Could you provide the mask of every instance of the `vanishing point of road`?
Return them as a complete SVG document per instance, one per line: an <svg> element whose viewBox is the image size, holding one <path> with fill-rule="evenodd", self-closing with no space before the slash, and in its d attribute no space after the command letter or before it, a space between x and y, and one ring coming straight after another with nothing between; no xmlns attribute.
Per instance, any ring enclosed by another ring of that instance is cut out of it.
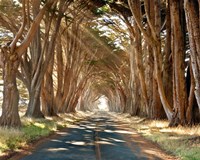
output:
<svg viewBox="0 0 200 160"><path fill-rule="evenodd" d="M155 145L141 137L136 131L132 129L125 123L118 121L118 119L111 114L105 112L101 112L95 114L90 118L86 120L79 122L79 124L73 125L66 129L58 132L56 136L50 138L41 143L31 150L29 154L26 154L14 159L27 160L147 160L152 159L159 160L174 159L161 150Z"/></svg>

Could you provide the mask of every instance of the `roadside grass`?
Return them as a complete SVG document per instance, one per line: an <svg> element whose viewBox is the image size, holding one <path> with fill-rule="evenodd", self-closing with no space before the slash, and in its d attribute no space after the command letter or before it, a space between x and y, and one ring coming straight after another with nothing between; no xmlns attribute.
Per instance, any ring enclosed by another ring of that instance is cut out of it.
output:
<svg viewBox="0 0 200 160"><path fill-rule="evenodd" d="M119 116L120 120L122 120L128 122L132 128L136 129L139 133L148 139L158 144L163 149L169 153L174 155L182 159L183 160L199 160L200 158L200 125L195 126L191 127L183 127L181 126L172 128L168 126L169 122L168 121L160 120L150 120L142 118L136 117L131 117L130 115L126 114L120 114Z"/></svg>
<svg viewBox="0 0 200 160"><path fill-rule="evenodd" d="M20 130L16 129L0 128L0 156L3 156L8 153L5 152L9 151L7 152L13 151L17 151L31 143L43 137L47 136L56 131L63 128L67 128L68 126L77 122L85 118L86 116L87 115L79 112L75 114L62 114L58 116L60 117L48 117L45 119L34 119L22 117L21 119L22 123L22 127Z"/></svg>

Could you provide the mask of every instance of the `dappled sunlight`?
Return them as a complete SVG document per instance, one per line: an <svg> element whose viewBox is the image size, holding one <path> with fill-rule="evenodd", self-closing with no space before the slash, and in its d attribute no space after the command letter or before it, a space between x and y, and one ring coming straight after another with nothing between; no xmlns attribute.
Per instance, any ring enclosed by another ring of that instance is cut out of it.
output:
<svg viewBox="0 0 200 160"><path fill-rule="evenodd" d="M95 144L93 142L79 141L67 141L64 143L73 145L78 146L92 146Z"/></svg>
<svg viewBox="0 0 200 160"><path fill-rule="evenodd" d="M64 119L65 121L74 122L74 119L73 119L66 117Z"/></svg>
<svg viewBox="0 0 200 160"><path fill-rule="evenodd" d="M116 144L106 141L104 141L98 140L100 141L96 141L96 143L106 145L111 145L115 146Z"/></svg>
<svg viewBox="0 0 200 160"><path fill-rule="evenodd" d="M41 128L45 128L45 124L40 123L36 122L35 121L34 125Z"/></svg>
<svg viewBox="0 0 200 160"><path fill-rule="evenodd" d="M170 136L169 139L174 140L181 140L182 138L183 137L174 136Z"/></svg>
<svg viewBox="0 0 200 160"><path fill-rule="evenodd" d="M95 129L97 127L93 126L87 126L84 128L91 129Z"/></svg>
<svg viewBox="0 0 200 160"><path fill-rule="evenodd" d="M56 133L59 135L67 135L68 133L63 131L63 132L60 131Z"/></svg>
<svg viewBox="0 0 200 160"><path fill-rule="evenodd" d="M123 143L127 142L122 139L119 139L111 137L107 137L109 138L100 138L100 141L113 142L111 143L119 142Z"/></svg>
<svg viewBox="0 0 200 160"><path fill-rule="evenodd" d="M70 149L64 148L51 148L47 149L47 151L53 152L57 151L55 152L60 151L68 151Z"/></svg>
<svg viewBox="0 0 200 160"><path fill-rule="evenodd" d="M126 122L124 122L112 117L109 113L103 115L98 117L102 113L94 113L93 116L88 119L72 125L69 125L68 128L57 132L58 138L54 137L50 140L48 146L44 151L47 155L55 156L55 154L63 155L67 157L66 159L72 156L76 157L77 156L85 157L85 155L91 154L95 157L95 148L99 145L100 154L106 157L101 159L112 159L108 156L114 156L116 160L116 156L119 152L121 154L119 155L125 159L128 157L135 157L133 156L143 157L145 153L147 156L158 157L156 153L152 148L148 148L144 150L138 147L134 148L136 144L147 146L147 142L138 138L136 132L129 128ZM40 128L43 127L40 122L34 122L34 121L30 123L35 125ZM39 153L43 153L40 149ZM96 159L94 158L87 158L90 159Z"/></svg>
<svg viewBox="0 0 200 160"><path fill-rule="evenodd" d="M133 132L125 130L119 130L115 129L113 130L105 129L102 131L109 133L114 133L127 134L135 134ZM116 126L112 125L110 126L116 127L120 127L120 125L114 125ZM100 131L101 131L101 130L100 129Z"/></svg>
<svg viewBox="0 0 200 160"><path fill-rule="evenodd" d="M140 132L142 133L142 134L146 136L152 136L154 134L149 130L145 130Z"/></svg>
<svg viewBox="0 0 200 160"><path fill-rule="evenodd" d="M84 131L90 133L94 131L91 130L86 130Z"/></svg>
<svg viewBox="0 0 200 160"><path fill-rule="evenodd" d="M150 149L144 149L143 152L147 155L149 155L147 156L151 159L153 158L154 159L153 157L157 157L162 160L165 160L165 157L164 159L162 154L158 152L159 151L152 148L148 148ZM152 158L150 158L150 157L151 157Z"/></svg>
<svg viewBox="0 0 200 160"><path fill-rule="evenodd" d="M184 127L178 126L180 127L173 128L167 127L169 128L164 128L159 131L164 132L172 133L172 132L177 134L184 135L191 135L189 136L193 135L200 136L200 126L192 127Z"/></svg>
<svg viewBox="0 0 200 160"><path fill-rule="evenodd" d="M154 120L150 122L149 126L152 127L161 128L168 127L169 123L169 122L165 120L166 121L162 120L164 121L158 120Z"/></svg>
<svg viewBox="0 0 200 160"><path fill-rule="evenodd" d="M190 147L191 141L195 148L200 140L200 126L192 127L180 127L184 125L199 124L200 120L199 108L200 104L199 86L200 68L199 63L200 45L199 41L200 29L200 0L192 1L186 0L169 3L168 1L148 1L140 0L136 1L108 0L76 0L34 1L16 0L10 1L0 0L0 116L0 126L21 128L20 131L0 128L0 152L2 146L14 151L22 146L16 143L30 144L43 136L48 139L48 154L55 152L67 156L73 152L76 160L79 155L94 153L96 143L100 144L107 156L114 153L132 155L131 146L140 154L141 148L136 145L146 145L149 141L144 141L139 134L163 146L166 150L171 148L176 151L183 147L183 152ZM157 158L156 151L150 147L144 149L144 152ZM87 159L97 159L94 154ZM168 127L170 121L171 126L179 126L175 128ZM36 118L27 118L23 115ZM143 117L133 117L135 115ZM106 160L111 158L101 158ZM62 159L71 159L67 157Z"/></svg>
<svg viewBox="0 0 200 160"><path fill-rule="evenodd" d="M114 131L112 130L106 130L108 129L104 130L104 132L110 133L114 133Z"/></svg>
<svg viewBox="0 0 200 160"><path fill-rule="evenodd" d="M109 141L110 137L109 139L107 138L101 138L101 140L105 141Z"/></svg>
<svg viewBox="0 0 200 160"><path fill-rule="evenodd" d="M174 154L178 154L183 155L188 154L192 151L191 155L199 155L197 152L193 153L194 148L195 150L199 150L199 144L200 130L200 126L186 127L180 127L182 126L175 127L171 127L173 128L168 127L169 123L167 120L150 120L145 118L135 117L130 117L129 115L125 114L126 115L120 114L115 114L115 120L121 121L127 123L127 125L134 129L135 129L145 137L150 140L157 143L165 149L165 150L173 152ZM164 160L165 160L162 155L161 153L159 156L157 149L152 149L151 147L145 148L143 147L146 146L146 142L138 139L135 134L134 136L133 134L133 141L142 145L140 146L145 149L143 152L149 156L153 156L154 157L156 156ZM177 159L175 158L169 158L172 159ZM186 153L186 149L188 150Z"/></svg>
<svg viewBox="0 0 200 160"><path fill-rule="evenodd" d="M80 141L72 141L68 142L68 141L65 143L70 143L70 144L82 146L80 145L86 145L86 142Z"/></svg>
<svg viewBox="0 0 200 160"><path fill-rule="evenodd" d="M110 138L109 139L116 142L127 142L125 141L120 139Z"/></svg>
<svg viewBox="0 0 200 160"><path fill-rule="evenodd" d="M122 130L116 130L113 132L117 133L124 134L133 134L133 132Z"/></svg>
<svg viewBox="0 0 200 160"><path fill-rule="evenodd" d="M23 124L29 124L33 122L34 120L34 119L27 117L23 117L21 120Z"/></svg>
<svg viewBox="0 0 200 160"><path fill-rule="evenodd" d="M81 129L86 129L84 127L80 127L79 125L70 125L70 128Z"/></svg>
<svg viewBox="0 0 200 160"><path fill-rule="evenodd" d="M46 116L45 119L52 121L56 119L54 117L50 117Z"/></svg>
<svg viewBox="0 0 200 160"><path fill-rule="evenodd" d="M55 139L50 140L53 142L62 142L62 141Z"/></svg>

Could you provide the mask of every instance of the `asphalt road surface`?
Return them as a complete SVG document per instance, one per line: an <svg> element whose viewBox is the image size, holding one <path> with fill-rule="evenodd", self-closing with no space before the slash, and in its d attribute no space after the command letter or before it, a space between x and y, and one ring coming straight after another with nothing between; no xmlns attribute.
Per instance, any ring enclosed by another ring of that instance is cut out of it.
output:
<svg viewBox="0 0 200 160"><path fill-rule="evenodd" d="M153 150L154 146L149 145L149 142L145 142L138 134L127 127L125 123L119 122L109 114L105 113L98 113L91 117L90 119L83 121L76 125L74 125L64 131L58 133L58 135L44 142L36 147L30 154L20 158L20 160L132 160L163 159L168 159L163 157L161 153L157 154L157 150Z"/></svg>

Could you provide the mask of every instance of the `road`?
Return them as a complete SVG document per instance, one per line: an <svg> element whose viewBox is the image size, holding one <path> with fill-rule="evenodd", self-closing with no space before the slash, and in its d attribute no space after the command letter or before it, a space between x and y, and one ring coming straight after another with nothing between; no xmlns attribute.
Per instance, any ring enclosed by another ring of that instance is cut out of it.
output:
<svg viewBox="0 0 200 160"><path fill-rule="evenodd" d="M54 137L46 141L39 145L27 155L18 159L23 160L131 160L164 159L168 159L165 154L159 149L155 146L146 141L139 135L133 130L129 128L126 124L120 122L114 117L110 114L104 113L100 113L91 117L90 119L83 121L76 125L74 125L64 131L60 132Z"/></svg>

